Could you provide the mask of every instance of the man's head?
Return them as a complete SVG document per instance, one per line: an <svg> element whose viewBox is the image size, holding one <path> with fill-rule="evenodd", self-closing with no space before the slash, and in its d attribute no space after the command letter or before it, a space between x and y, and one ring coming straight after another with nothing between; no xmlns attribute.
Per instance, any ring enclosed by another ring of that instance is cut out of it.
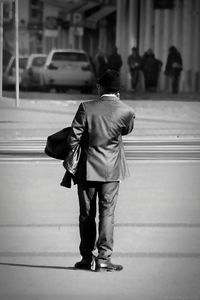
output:
<svg viewBox="0 0 200 300"><path fill-rule="evenodd" d="M132 47L132 53L137 53L137 51L138 51L136 47Z"/></svg>
<svg viewBox="0 0 200 300"><path fill-rule="evenodd" d="M108 69L101 77L97 82L103 89L103 92L111 93L115 93L119 92L120 86L120 77L118 72L114 70Z"/></svg>
<svg viewBox="0 0 200 300"><path fill-rule="evenodd" d="M170 51L168 52L172 54L177 53L177 48L174 46L170 46L168 51Z"/></svg>

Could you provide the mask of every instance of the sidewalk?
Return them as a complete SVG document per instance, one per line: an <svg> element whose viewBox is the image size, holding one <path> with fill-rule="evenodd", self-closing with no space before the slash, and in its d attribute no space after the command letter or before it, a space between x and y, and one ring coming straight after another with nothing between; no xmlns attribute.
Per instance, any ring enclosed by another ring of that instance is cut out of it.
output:
<svg viewBox="0 0 200 300"><path fill-rule="evenodd" d="M63 175L62 163L54 161L50 162L41 161L1 162L0 187L1 192L0 213L0 300L7 300L143 300L200 300L199 284L200 280L200 250L199 197L200 188L199 184L200 166L199 161L189 163L163 162L129 162L130 169L132 176L122 183L119 198L116 209L115 220L113 263L122 264L124 268L122 272L101 273L73 270L74 263L80 259L78 252L79 243L78 216L78 203L75 186L70 190L60 187L59 182Z"/></svg>
<svg viewBox="0 0 200 300"><path fill-rule="evenodd" d="M199 161L185 162L129 161L132 177L123 182L116 212L115 243L112 262L124 265L124 271L109 273L99 273L74 270L72 265L81 258L78 253L79 238L78 225L78 207L76 187L67 190L59 186L63 173L63 167L57 160L50 161L2 161L0 176L0 188L1 192L0 213L0 300L157 300L200 300L200 292L199 288L200 274L199 175ZM0 102L0 140L44 140L50 134L70 124L81 99L39 100L20 99L20 106L16 108L14 99L2 98ZM196 101L138 99L130 100L126 99L126 103L134 107L136 115L135 129L129 138L140 139L200 139L200 102Z"/></svg>
<svg viewBox="0 0 200 300"><path fill-rule="evenodd" d="M86 95L80 95L79 100L61 99L56 100L36 99L20 99L20 107L15 107L15 99L7 98L0 99L0 127L1 139L45 139L50 134L64 127L69 126L80 102L88 99ZM136 115L135 125L135 129L129 137L133 136L137 139L157 139L170 138L174 139L181 138L193 138L195 139L200 137L200 102L195 94L189 97L196 100L182 100L180 99L176 101L171 99L169 100L148 99L144 100L140 99L124 100L124 102L133 107ZM51 95L53 99L56 95Z"/></svg>
<svg viewBox="0 0 200 300"><path fill-rule="evenodd" d="M2 288L0 294L0 300L100 300L181 300L200 300L199 285L199 260L187 258L186 259L166 258L149 258L145 257L139 257L127 258L115 260L123 264L125 269L118 273L98 273L74 270L70 267L72 259L65 257L61 258L29 259L30 258L21 259L21 265L0 265Z"/></svg>
<svg viewBox="0 0 200 300"><path fill-rule="evenodd" d="M124 268L122 272L102 273L74 270L74 263L80 259L78 252L79 243L78 216L78 203L75 186L70 190L59 186L60 179L63 174L62 166L56 162L16 162L1 163L0 182L1 197L0 209L0 300L7 300L143 300L200 300L199 284L200 280L200 260L199 185L200 163L196 161L191 163L162 162L129 162L130 169L132 176L122 183L119 198L116 209L115 219L113 263L122 264Z"/></svg>

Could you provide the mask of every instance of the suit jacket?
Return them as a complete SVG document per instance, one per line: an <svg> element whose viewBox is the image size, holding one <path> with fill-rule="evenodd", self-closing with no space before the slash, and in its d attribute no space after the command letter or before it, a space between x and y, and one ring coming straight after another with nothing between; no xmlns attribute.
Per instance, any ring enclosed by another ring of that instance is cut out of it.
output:
<svg viewBox="0 0 200 300"><path fill-rule="evenodd" d="M71 127L71 131L68 137L68 147L73 151L77 144L81 144L81 156L79 160L76 176L77 180L98 181L118 181L123 179L129 174L122 141L122 135L126 135L132 131L134 124L134 114L133 110L121 101L114 95L103 95L100 99L81 103L73 120Z"/></svg>

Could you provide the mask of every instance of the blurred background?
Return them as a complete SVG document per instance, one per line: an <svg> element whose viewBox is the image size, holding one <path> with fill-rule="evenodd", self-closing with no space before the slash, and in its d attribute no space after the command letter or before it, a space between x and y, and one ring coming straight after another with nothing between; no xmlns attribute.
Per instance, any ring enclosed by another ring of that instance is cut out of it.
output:
<svg viewBox="0 0 200 300"><path fill-rule="evenodd" d="M161 63L157 76L156 91L170 91L170 85L169 78L165 72L169 48L173 46L177 48L182 58L182 70L179 85L180 92L200 92L200 2L196 0L95 0L91 1L81 0L18 0L19 37L20 77L24 70L36 66L38 79L36 86L41 90L49 88L51 84L44 84L45 80L54 83L58 80L59 74L52 77L44 71L45 58L54 49L67 49L85 51L87 58L82 59L88 61L89 67L81 65L81 68L91 69L90 77L94 84L98 73L97 58L98 54L108 59L113 53L116 49L122 60L122 65L120 69L122 86L126 90L131 90L131 75L129 71L128 58L132 52L132 48L136 47L141 58L143 58L146 52L150 49L157 60ZM15 65L12 60L15 53L15 24L14 20L15 8L15 1L5 1L3 7L3 55L4 77L4 90L12 87L15 79L11 79L11 84L7 75L10 71L11 65ZM20 80L20 89L27 89L34 88L29 86L27 77L34 74L34 68L25 73L25 79L22 85ZM140 76L137 88L141 90L145 90L144 78ZM54 59L52 55L45 67L49 67L50 62ZM80 55L69 59L80 61ZM59 60L63 62L64 58L60 55ZM63 83L60 87L65 87L68 83ZM37 61L32 64L33 57ZM71 73L75 67L71 65ZM28 64L28 59L31 54L32 56ZM81 87L78 82L77 87Z"/></svg>
<svg viewBox="0 0 200 300"><path fill-rule="evenodd" d="M200 0L194 0L10 0L0 0L0 49L0 78L3 82L3 98L0 79L0 269L0 300L23 300L100 299L149 300L200 300L200 200L200 67ZM122 275L95 276L92 272L73 272L73 264L79 258L78 205L75 185L70 191L59 186L65 171L61 161L48 157L44 152L47 137L65 127L70 125L81 101L95 99L95 82L107 67L119 69L121 77L121 99L134 109L136 115L134 131L123 140L131 176L121 184L120 200L116 212L115 259L125 266ZM20 91L20 106L18 100L18 78Z"/></svg>

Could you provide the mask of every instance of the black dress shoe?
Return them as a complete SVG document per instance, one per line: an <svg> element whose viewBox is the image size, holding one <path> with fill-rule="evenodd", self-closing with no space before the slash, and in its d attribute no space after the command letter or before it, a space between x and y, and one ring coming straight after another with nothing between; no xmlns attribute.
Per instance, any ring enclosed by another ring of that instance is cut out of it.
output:
<svg viewBox="0 0 200 300"><path fill-rule="evenodd" d="M106 272L121 271L123 268L123 266L121 265L112 264L111 262L104 263L100 263L96 262L95 271L98 272Z"/></svg>
<svg viewBox="0 0 200 300"><path fill-rule="evenodd" d="M95 261L95 257L90 257L92 258L82 258L82 260L76 263L75 263L74 267L75 269L90 270L94 270Z"/></svg>

